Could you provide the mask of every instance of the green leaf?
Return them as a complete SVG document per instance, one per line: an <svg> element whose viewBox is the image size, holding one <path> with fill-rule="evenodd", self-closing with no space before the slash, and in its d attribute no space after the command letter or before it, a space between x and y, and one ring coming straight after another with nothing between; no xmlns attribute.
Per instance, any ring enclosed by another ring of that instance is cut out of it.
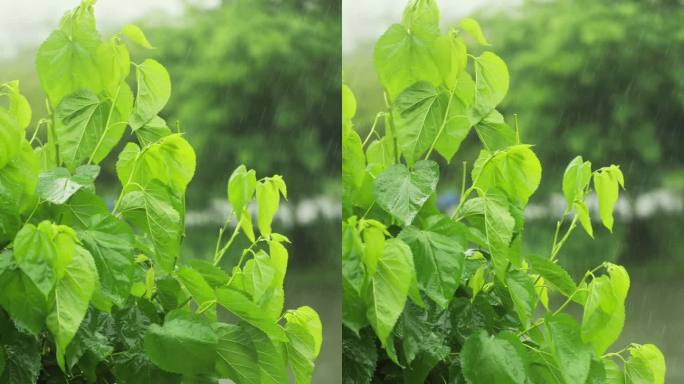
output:
<svg viewBox="0 0 684 384"><path fill-rule="evenodd" d="M254 257L246 262L243 268L245 289L246 288L251 295L254 302L259 303L268 289L272 287L272 283L275 275L275 270L271 264L270 256L262 251L258 251Z"/></svg>
<svg viewBox="0 0 684 384"><path fill-rule="evenodd" d="M365 283L367 278L366 267L364 263L365 256L364 255L365 250L359 234L356 227L356 217L342 222L342 288L343 292L342 321L345 326L357 333L361 328L367 324L364 302L361 295Z"/></svg>
<svg viewBox="0 0 684 384"><path fill-rule="evenodd" d="M9 114L13 116L21 130L25 130L30 124L32 115L32 111L29 103L25 96L20 93L19 86L19 81L15 80L4 84L0 88L6 90L10 100L9 109Z"/></svg>
<svg viewBox="0 0 684 384"><path fill-rule="evenodd" d="M342 354L343 384L370 384L377 364L377 354L375 341L367 327L364 334L360 336L355 334L347 328L343 326L342 349Z"/></svg>
<svg viewBox="0 0 684 384"><path fill-rule="evenodd" d="M277 317L272 317L265 313L264 309L255 303L244 293L228 286L216 289L216 295L218 303L243 320L267 334L270 338L276 341L287 341L284 331L277 323Z"/></svg>
<svg viewBox="0 0 684 384"><path fill-rule="evenodd" d="M467 48L462 38L449 35L440 35L432 42L431 51L432 56L435 63L439 69L442 76L442 80L448 89L457 91L463 88L459 82L459 76L465 71L467 64Z"/></svg>
<svg viewBox="0 0 684 384"><path fill-rule="evenodd" d="M419 287L433 300L443 308L447 307L460 283L460 279L464 263L464 251L463 246L457 238L452 237L445 233L439 232L439 228L429 227L421 229L409 225L403 229L398 238L405 242L411 249Z"/></svg>
<svg viewBox="0 0 684 384"><path fill-rule="evenodd" d="M508 202L502 194L498 193L490 193L480 197L483 206L483 210L485 225L485 232L490 253L496 274L503 281L509 261L509 250L515 225L515 221L508 208Z"/></svg>
<svg viewBox="0 0 684 384"><path fill-rule="evenodd" d="M593 230L591 220L588 209L584 201L576 201L573 205L576 214L583 228L588 235L593 238Z"/></svg>
<svg viewBox="0 0 684 384"><path fill-rule="evenodd" d="M581 156L577 156L567 166L564 173L562 185L562 189L568 206L572 206L576 200L583 200L584 196L584 192L588 185L591 179L591 163L588 161L584 162Z"/></svg>
<svg viewBox="0 0 684 384"><path fill-rule="evenodd" d="M352 197L356 190L360 188L365 175L366 163L361 140L358 134L349 126L344 125L342 132L342 183L343 187L342 196L343 211L346 217L351 215L351 211Z"/></svg>
<svg viewBox="0 0 684 384"><path fill-rule="evenodd" d="M542 276L544 280L554 286L564 295L568 297L572 295L576 291L576 286L572 278L566 270L556 263L551 261L547 258L532 255L527 257L532 269L541 276Z"/></svg>
<svg viewBox="0 0 684 384"><path fill-rule="evenodd" d="M86 89L78 91L65 97L58 105L56 109L56 116L58 120L55 129L61 157L67 166L72 169L86 162L93 162L97 163L106 157L113 147L118 143L124 132L133 101L132 95L128 86L121 86L114 97L114 101L107 100L101 101L94 92Z"/></svg>
<svg viewBox="0 0 684 384"><path fill-rule="evenodd" d="M98 94L103 88L98 66L95 59L97 50L101 42L100 37L95 27L95 21L92 2L83 2L80 6L69 12L63 17L57 30L53 31L38 49L36 59L36 66L39 78L52 107L55 108L63 98L77 91L86 89Z"/></svg>
<svg viewBox="0 0 684 384"><path fill-rule="evenodd" d="M394 99L406 88L419 81L426 81L436 87L442 83L442 74L438 66L433 59L431 49L432 44L437 36L433 33L420 33L410 32L404 25L394 24L382 35L375 45L373 55L373 62L381 82L388 94L390 99Z"/></svg>
<svg viewBox="0 0 684 384"><path fill-rule="evenodd" d="M342 121L351 121L356 114L357 105L355 97L351 90L346 84L342 84Z"/></svg>
<svg viewBox="0 0 684 384"><path fill-rule="evenodd" d="M27 213L35 207L36 202L35 191L38 179L38 159L28 142L24 139L18 149L18 153L5 167L0 169L0 243L5 244L11 242L23 224L22 214ZM4 156L0 149L0 157ZM0 127L0 137L3 131ZM0 121L2 115L0 111Z"/></svg>
<svg viewBox="0 0 684 384"><path fill-rule="evenodd" d="M392 105L392 113L398 147L409 165L420 159L433 144L440 133L446 115L449 97L446 93L440 92L432 85L426 82L419 82L412 85L398 95Z"/></svg>
<svg viewBox="0 0 684 384"><path fill-rule="evenodd" d="M119 307L123 306L128 298L134 277L135 267L133 258L134 240L132 231L124 222L107 213L93 216L86 219L85 229L77 231L78 235L84 246L91 254L97 268L99 279L99 291L107 299Z"/></svg>
<svg viewBox="0 0 684 384"><path fill-rule="evenodd" d="M161 270L169 273L173 268L180 251L180 243L183 231L183 224L181 215L182 205L179 198L157 180L153 180L145 189L132 190L123 196L119 209L122 215L147 233L154 246L154 254L150 255Z"/></svg>
<svg viewBox="0 0 684 384"><path fill-rule="evenodd" d="M0 268L0 285L2 289L0 292L0 304L11 317L14 323L21 329L27 331L34 336L38 336L44 325L47 312L47 304L45 296L38 289L29 277L22 270L9 266L6 268ZM0 264L5 263L10 263L12 255L8 250L7 252L0 253Z"/></svg>
<svg viewBox="0 0 684 384"><path fill-rule="evenodd" d="M40 174L37 189L36 191L40 198L54 204L64 204L70 197L83 188L94 188L93 184L100 171L100 167L95 165L84 165L77 168L73 175L65 168L60 167L49 170Z"/></svg>
<svg viewBox="0 0 684 384"><path fill-rule="evenodd" d="M449 96L450 100L444 120L442 124L441 132L436 139L434 149L449 163L459 149L461 144L468 134L473 124L472 120L469 116L468 111L471 106L474 96L475 89L471 77L464 71L458 79L458 85Z"/></svg>
<svg viewBox="0 0 684 384"><path fill-rule="evenodd" d="M487 51L483 53L475 59L475 75L476 93L474 109L475 115L481 118L489 114L503 99L508 92L509 84L509 76L508 69L504 61L492 52Z"/></svg>
<svg viewBox="0 0 684 384"><path fill-rule="evenodd" d="M13 159L19 150L23 135L24 135L15 118L12 117L6 109L0 107L0 170Z"/></svg>
<svg viewBox="0 0 684 384"><path fill-rule="evenodd" d="M582 337L585 342L590 342L594 347L597 355L603 354L618 338L623 328L625 317L625 309L624 304L630 284L629 277L623 267L608 263L608 274L596 278L588 285L589 293L585 304L582 325Z"/></svg>
<svg viewBox="0 0 684 384"><path fill-rule="evenodd" d="M613 224L613 210L618 198L619 185L624 188L624 182L622 173L618 166L612 165L609 167L602 168L594 173L594 185L598 199L600 217L604 226L612 232Z"/></svg>
<svg viewBox="0 0 684 384"><path fill-rule="evenodd" d="M435 191L439 176L439 168L436 162L428 160L422 160L415 163L411 169L402 164L395 164L377 176L374 182L374 189L376 200L379 206L405 225L410 225L420 209Z"/></svg>
<svg viewBox="0 0 684 384"><path fill-rule="evenodd" d="M665 359L661 351L655 345L651 344L639 345L633 344L629 347L630 357L625 364L625 376L627 384L664 384L666 370Z"/></svg>
<svg viewBox="0 0 684 384"><path fill-rule="evenodd" d="M122 28L121 32L132 41L138 45L144 48L149 49L155 49L149 42L141 29L137 26L133 24L128 24Z"/></svg>
<svg viewBox="0 0 684 384"><path fill-rule="evenodd" d="M535 310L538 302L538 297L536 293L532 276L519 270L514 269L508 272L505 277L505 280L514 305L515 310L523 326L526 327L529 325L529 321Z"/></svg>
<svg viewBox="0 0 684 384"><path fill-rule="evenodd" d="M245 165L241 165L234 170L229 179L227 187L227 195L237 219L240 220L244 209L251 201L253 199L256 187L256 174L254 170L247 171Z"/></svg>
<svg viewBox="0 0 684 384"><path fill-rule="evenodd" d="M501 113L496 110L492 110L489 114L479 121L475 127L478 136L484 147L489 151L503 150L508 147L518 144L518 139L516 131L506 123Z"/></svg>
<svg viewBox="0 0 684 384"><path fill-rule="evenodd" d="M160 369L150 361L150 359L141 349L137 349L124 352L112 360L112 372L119 383L134 384L163 383L166 384L181 384L181 376L179 375L164 371Z"/></svg>
<svg viewBox="0 0 684 384"><path fill-rule="evenodd" d="M199 308L203 308L210 303L215 302L216 298L214 290L205 279L200 272L185 266L180 267L176 273L177 278L182 285L189 291ZM204 311L209 315L209 319L216 320L216 311L212 309L211 311Z"/></svg>
<svg viewBox="0 0 684 384"><path fill-rule="evenodd" d="M116 99L116 95L119 91L119 87L126 88L130 96L132 106L132 93L127 84L124 84L130 73L130 69L131 65L129 52L125 44L124 45L118 37L114 36L102 43L97 49L95 54L95 58L104 87L109 97ZM127 122L127 114L123 121Z"/></svg>
<svg viewBox="0 0 684 384"><path fill-rule="evenodd" d="M485 191L494 188L501 188L513 202L525 205L540 184L542 169L538 158L531 149L529 145L516 145L490 155L484 150L474 165L472 173L473 185Z"/></svg>
<svg viewBox="0 0 684 384"><path fill-rule="evenodd" d="M283 349L277 344L270 340L266 334L247 324L241 323L236 325L228 324L218 324L214 326L218 339L216 369L219 374L224 375L237 383L252 384L278 384L288 382L288 374Z"/></svg>
<svg viewBox="0 0 684 384"><path fill-rule="evenodd" d="M165 120L158 116L155 116L143 126L133 131L141 145L145 147L158 141L164 137L169 136L173 134Z"/></svg>
<svg viewBox="0 0 684 384"><path fill-rule="evenodd" d="M171 85L168 71L160 63L153 59L147 59L141 64L136 66L136 78L137 86L135 102L129 122L133 130L140 128L151 120L161 111L168 101L171 93Z"/></svg>
<svg viewBox="0 0 684 384"><path fill-rule="evenodd" d="M481 331L468 337L461 351L461 362L463 374L470 384L517 384L525 382L527 375L527 364L524 347L515 334L505 331L493 336L488 336L486 331Z"/></svg>
<svg viewBox="0 0 684 384"><path fill-rule="evenodd" d="M200 315L180 309L169 312L166 316L162 326L151 324L144 338L144 350L154 364L166 371L183 374L213 373L214 369L216 350L218 342L217 336L206 319Z"/></svg>
<svg viewBox="0 0 684 384"><path fill-rule="evenodd" d="M79 246L67 268L63 278L57 284L49 302L49 313L46 319L46 323L55 340L57 361L61 369L65 371L64 355L67 347L76 333L87 311L90 300L98 284L98 276L96 267L92 257L88 251Z"/></svg>
<svg viewBox="0 0 684 384"><path fill-rule="evenodd" d="M192 146L179 134L174 134L165 137L142 150L136 145L132 143L128 143L121 152L116 165L117 175L124 189L132 183L146 186L155 179L168 186L177 193L183 194L194 175L196 164L196 157Z"/></svg>
<svg viewBox="0 0 684 384"><path fill-rule="evenodd" d="M482 32L481 28L479 24L475 19L471 18L463 18L459 24L459 28L468 34L479 44L483 46L488 46L490 45Z"/></svg>
<svg viewBox="0 0 684 384"><path fill-rule="evenodd" d="M310 383L314 367L314 362L320 351L322 340L322 326L318 314L311 308L307 306L302 306L295 310L287 311L284 316L286 321L285 332L288 338L287 349L288 361L294 373L295 383L299 384Z"/></svg>
<svg viewBox="0 0 684 384"><path fill-rule="evenodd" d="M576 383L585 383L589 375L592 357L592 349L590 345L586 344L582 341L580 326L570 315L562 313L555 315L547 315L545 319L545 323L549 345L554 359L565 383L569 384Z"/></svg>
<svg viewBox="0 0 684 384"><path fill-rule="evenodd" d="M280 196L283 192L282 188L274 178L270 178L256 183L256 197L259 209L257 217L259 230L262 236L267 237L271 235L271 224L278 210L280 202ZM284 195L286 198L286 193Z"/></svg>
<svg viewBox="0 0 684 384"><path fill-rule="evenodd" d="M63 276L74 255L75 249L76 235L70 227L54 225L47 221L43 221L37 227L31 224L25 225L19 232L14 241L14 256L18 266L36 285L46 298L57 281Z"/></svg>
<svg viewBox="0 0 684 384"><path fill-rule="evenodd" d="M414 269L410 248L403 242L397 239L390 239L385 242L385 250L378 263L377 269L370 282L367 312L367 319L384 347L387 343L395 324L405 305Z"/></svg>
<svg viewBox="0 0 684 384"><path fill-rule="evenodd" d="M10 384L18 384L37 383L38 378L42 367L41 360L41 352L40 345L34 337L19 332L10 325L9 327L3 327L2 340L2 348L6 357L4 370L0 375L0 382Z"/></svg>

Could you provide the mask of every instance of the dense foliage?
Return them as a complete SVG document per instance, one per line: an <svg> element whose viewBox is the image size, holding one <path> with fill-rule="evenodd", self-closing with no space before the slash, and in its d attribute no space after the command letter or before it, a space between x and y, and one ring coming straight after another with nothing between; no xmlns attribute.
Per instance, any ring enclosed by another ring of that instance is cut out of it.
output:
<svg viewBox="0 0 684 384"><path fill-rule="evenodd" d="M27 140L25 131L31 119L31 109L16 81L2 85L0 94L9 100L7 107L0 107L0 347L0 382L13 384L42 383L217 383L219 378L229 378L238 383L286 383L292 373L296 383L308 383L321 345L321 324L316 312L307 306L283 312L283 283L288 263L287 238L272 231L271 223L287 190L282 176L256 178L256 172L240 165L232 174L226 187L233 211L219 233L212 261L190 260L182 266L177 263L184 234L185 191L195 172L195 152L181 133L174 133L158 115L169 99L171 87L168 71L157 61L149 58L140 63L131 62L127 43L150 49L150 43L138 26L128 25L110 39L102 40L94 25L93 0L87 0L68 14L37 51L36 66L51 114L35 128L47 131L47 141L41 144L38 134ZM95 182L100 171L99 163L117 146L128 127L138 142L127 142L116 161L116 173L121 184L121 193L111 209L96 193ZM245 236L250 242L229 274L218 266L237 238ZM255 199L258 210L256 226L248 208ZM227 241L223 235L232 220L236 227ZM135 89L128 85L132 65L135 73ZM220 321L230 313L233 322Z"/></svg>
<svg viewBox="0 0 684 384"><path fill-rule="evenodd" d="M578 225L592 238L594 232L585 201L592 187L598 197L601 224L612 232L614 207L625 179L617 165L595 168L578 155L568 164L562 178L562 191L568 206L556 226L549 253L538 256L521 252L525 206L540 184L543 169L531 145L521 143L517 123L511 128L496 109L509 89L509 74L505 62L492 52L475 19L465 19L446 35L440 32L438 10L433 0L412 0L405 10L402 23L392 25L376 43L373 61L386 95L387 110L380 112L376 120L384 118L384 133L376 123L363 141L352 125L357 103L349 87L343 86L343 219L342 242L344 350L343 363L345 383L443 382L448 383L664 383L665 361L657 346L633 344L614 352L607 352L621 333L625 318L625 302L631 281L624 267L606 262L589 271L577 283L558 263L558 254ZM440 174L436 153L449 163L472 130L483 146L467 181L467 166L464 162L459 205L450 215L438 211L434 200ZM582 311L581 322L569 314L571 304Z"/></svg>

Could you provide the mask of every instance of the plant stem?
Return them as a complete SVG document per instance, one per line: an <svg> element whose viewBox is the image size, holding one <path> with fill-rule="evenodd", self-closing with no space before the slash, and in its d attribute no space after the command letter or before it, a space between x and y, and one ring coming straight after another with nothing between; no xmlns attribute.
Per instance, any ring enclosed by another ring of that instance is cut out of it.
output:
<svg viewBox="0 0 684 384"><path fill-rule="evenodd" d="M380 117L385 115L385 112L378 112L375 117L370 131L365 139L362 144L362 147L366 147L365 146L370 139L373 133L377 134L375 130L376 128L377 123Z"/></svg>

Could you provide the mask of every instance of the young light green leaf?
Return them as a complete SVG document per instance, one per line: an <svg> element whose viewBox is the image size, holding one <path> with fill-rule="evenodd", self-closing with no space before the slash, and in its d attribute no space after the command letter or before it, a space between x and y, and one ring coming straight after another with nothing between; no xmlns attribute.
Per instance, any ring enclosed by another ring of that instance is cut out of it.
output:
<svg viewBox="0 0 684 384"><path fill-rule="evenodd" d="M47 221L43 221L37 227L31 224L26 224L19 232L14 241L14 257L18 266L35 284L46 298L57 281L64 273L74 256L76 237L75 233L70 228L63 226L57 226Z"/></svg>
<svg viewBox="0 0 684 384"><path fill-rule="evenodd" d="M17 80L3 84L0 88L6 90L10 101L8 113L13 116L21 130L25 130L30 124L32 115L32 111L29 103L25 96L20 93L19 86L19 81Z"/></svg>
<svg viewBox="0 0 684 384"><path fill-rule="evenodd" d="M133 130L141 146L145 147L156 142L165 137L173 134L173 133L168 126L165 120L158 116L155 116L143 126L137 129Z"/></svg>
<svg viewBox="0 0 684 384"><path fill-rule="evenodd" d="M414 269L410 248L403 242L397 239L392 239L385 242L385 250L378 263L377 270L372 277L369 290L370 294L367 310L367 319L384 347L387 343L393 328L405 305Z"/></svg>
<svg viewBox="0 0 684 384"><path fill-rule="evenodd" d="M132 41L142 47L148 49L154 49L154 48L147 39L143 31L137 26L133 24L128 24L122 28L121 32Z"/></svg>
<svg viewBox="0 0 684 384"><path fill-rule="evenodd" d="M76 333L87 311L90 300L98 284L98 276L96 266L90 253L82 247L78 246L72 260L68 265L64 276L57 284L49 304L49 313L46 319L46 323L55 340L57 361L61 369L65 371L64 355L67 347Z"/></svg>
<svg viewBox="0 0 684 384"><path fill-rule="evenodd" d="M350 122L355 117L356 113L357 106L355 97L353 93L349 87L345 83L342 86L342 120Z"/></svg>
<svg viewBox="0 0 684 384"><path fill-rule="evenodd" d="M480 120L475 127L475 129L480 140L484 147L490 152L500 150L519 144L516 131L506 123L501 113L496 110L492 110L489 114Z"/></svg>
<svg viewBox="0 0 684 384"><path fill-rule="evenodd" d="M618 338L623 328L625 317L625 309L624 304L630 284L629 277L623 267L611 264L607 267L609 275L599 276L589 284L589 293L585 304L582 325L582 337L585 342L590 342L594 347L597 354L603 354Z"/></svg>
<svg viewBox="0 0 684 384"><path fill-rule="evenodd" d="M517 384L525 382L527 375L527 368L526 353L523 345L515 335L509 332L502 332L495 336L490 336L483 330L468 337L461 351L461 362L464 376L471 384Z"/></svg>
<svg viewBox="0 0 684 384"><path fill-rule="evenodd" d="M256 197L259 209L258 210L257 221L259 230L263 236L268 237L271 232L271 225L279 207L280 199L280 195L276 185L272 182L267 180L265 181L261 181L256 184Z"/></svg>
<svg viewBox="0 0 684 384"><path fill-rule="evenodd" d="M256 174L254 170L250 170L248 171L244 165L241 165L234 170L229 179L227 187L227 193L228 199L231 204L237 220L240 220L243 212L243 208L247 206L252 199L254 195L256 187Z"/></svg>
<svg viewBox="0 0 684 384"><path fill-rule="evenodd" d="M98 94L103 88L103 84L95 58L97 49L101 43L100 37L95 28L95 21L92 2L83 2L80 6L69 12L62 18L59 28L53 32L42 44L38 50L36 58L36 68L43 88L53 109L57 106L63 98L79 90L88 90Z"/></svg>
<svg viewBox="0 0 684 384"><path fill-rule="evenodd" d="M136 76L137 88L135 102L129 122L133 130L140 128L151 120L159 113L169 100L171 89L170 77L167 70L158 61L151 59L147 59L141 64L136 67Z"/></svg>
<svg viewBox="0 0 684 384"><path fill-rule="evenodd" d="M376 200L379 206L405 225L410 225L420 209L435 191L439 176L439 169L437 163L427 160L422 160L415 163L411 169L402 164L395 164L376 177L374 184L374 189Z"/></svg>
<svg viewBox="0 0 684 384"><path fill-rule="evenodd" d="M661 351L654 344L637 345L633 344L629 347L630 357L625 364L625 373L626 383L631 384L664 384L666 370L665 359Z"/></svg>
<svg viewBox="0 0 684 384"><path fill-rule="evenodd" d="M576 383L586 383L590 370L592 355L592 349L590 345L586 344L582 341L580 326L570 315L562 313L554 315L547 315L545 319L545 326L549 343L553 358L556 363L558 368L565 383L569 384Z"/></svg>
<svg viewBox="0 0 684 384"><path fill-rule="evenodd" d="M15 118L11 116L9 112L0 106L0 170L15 157L20 147L22 141L23 133L18 124Z"/></svg>
<svg viewBox="0 0 684 384"><path fill-rule="evenodd" d="M562 189L568 206L572 206L576 200L583 200L584 196L584 192L588 185L591 179L591 163L583 160L581 156L577 156L567 166L564 173L562 185Z"/></svg>
<svg viewBox="0 0 684 384"><path fill-rule="evenodd" d="M285 332L288 338L287 349L288 360L293 370L296 384L306 384L310 383L313 372L315 359L319 355L322 341L322 326L318 314L311 308L307 306L303 306L291 311L287 311L284 316L286 321Z"/></svg>
<svg viewBox="0 0 684 384"><path fill-rule="evenodd" d="M342 192L343 210L346 215L351 213L352 208L351 203L354 192L360 187L364 179L366 166L366 160L364 154L361 140L358 134L348 125L344 125L342 132L342 180L343 188Z"/></svg>
<svg viewBox="0 0 684 384"><path fill-rule="evenodd" d="M166 371L190 375L213 372L215 363L218 340L217 336L206 319L200 315L189 312L183 309L179 309L170 312L166 315L162 326L151 324L144 338L144 350L154 364Z"/></svg>
<svg viewBox="0 0 684 384"><path fill-rule="evenodd" d="M196 157L192 146L179 134L175 134L164 137L141 151L138 146L129 142L119 156L116 167L118 177L124 189L134 182L143 187L156 180L169 187L176 193L183 194L194 175L196 166Z"/></svg>
<svg viewBox="0 0 684 384"><path fill-rule="evenodd" d="M585 202L583 201L577 201L573 203L574 210L575 208L575 213L579 219L581 225L587 234L593 239L593 229L589 212Z"/></svg>
<svg viewBox="0 0 684 384"><path fill-rule="evenodd" d="M270 257L264 251L259 251L254 257L246 262L243 268L245 289L251 294L253 302L259 303L266 292L272 285L275 274L275 270L271 264Z"/></svg>
<svg viewBox="0 0 684 384"><path fill-rule="evenodd" d="M463 18L459 23L458 27L469 35L479 44L483 46L488 46L490 45L484 35L479 24L475 19L471 18Z"/></svg>
<svg viewBox="0 0 684 384"><path fill-rule="evenodd" d="M130 69L131 65L129 52L125 44L122 43L118 37L114 36L109 40L104 42L96 49L95 58L105 90L110 97L116 99L116 94L120 87L128 88L128 93L131 93L131 106L132 104L132 93L127 84L124 84L130 73ZM127 122L127 115L124 121Z"/></svg>
<svg viewBox="0 0 684 384"><path fill-rule="evenodd" d="M612 232L613 224L613 211L618 198L618 190L621 185L624 189L624 183L622 173L617 166L612 165L609 167L601 168L594 173L594 185L598 199L600 216L604 226Z"/></svg>
<svg viewBox="0 0 684 384"><path fill-rule="evenodd" d="M440 69L434 61L430 49L431 44L437 36L431 33L418 35L407 30L405 26L398 24L394 24L381 36L375 46L373 54L373 62L381 82L391 99L395 98L406 88L419 81L426 81L437 87L442 81L442 75Z"/></svg>
<svg viewBox="0 0 684 384"><path fill-rule="evenodd" d="M525 205L540 184L542 169L538 158L531 149L529 145L516 145L490 155L484 150L474 165L472 173L473 185L481 189L485 192L492 188L499 188L505 192L510 200Z"/></svg>
<svg viewBox="0 0 684 384"><path fill-rule="evenodd" d="M459 77L467 67L467 48L462 38L449 35L439 35L433 42L431 48L431 53L434 61L439 69L442 76L442 82L446 85L448 89L456 90L462 87L459 81Z"/></svg>
<svg viewBox="0 0 684 384"><path fill-rule="evenodd" d="M494 53L487 51L475 59L475 75L476 91L474 111L477 117L482 118L491 112L503 99L508 92L509 84L509 75L507 67L504 61Z"/></svg>

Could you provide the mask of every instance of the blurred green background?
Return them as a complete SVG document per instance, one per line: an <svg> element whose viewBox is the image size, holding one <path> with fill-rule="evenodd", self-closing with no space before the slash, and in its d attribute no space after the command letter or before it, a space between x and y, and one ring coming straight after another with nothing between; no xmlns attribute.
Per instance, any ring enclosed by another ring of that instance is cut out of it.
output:
<svg viewBox="0 0 684 384"><path fill-rule="evenodd" d="M213 253L218 230L227 215L226 183L232 170L241 163L255 169L259 177L280 173L288 184L289 201L282 205L274 229L287 235L293 243L290 247L290 266L285 282L287 309L309 304L319 312L324 328L324 342L314 375L315 383L341 383L341 320L339 198L340 150L339 139L341 48L340 2L336 0L250 0L217 1L98 0L95 9L99 30L106 36L117 32L123 25L133 22L141 26L156 49L152 51L132 50L132 60L139 62L150 55L160 61L171 72L172 96L162 115L170 125L184 132L197 153L197 172L188 189L187 235L183 245L183 257L209 258ZM0 0L0 82L18 79L34 110L34 122L46 114L44 101L33 63L37 47L55 26L63 13L77 5L79 0L39 0L25 4ZM98 184L99 192L114 200L119 192L114 169L115 155L106 160ZM227 268L235 260L226 257Z"/></svg>
<svg viewBox="0 0 684 384"><path fill-rule="evenodd" d="M596 167L618 163L624 172L627 188L617 207L618 215L613 235L594 222L596 239L592 240L580 230L576 231L560 255L561 262L579 276L605 259L627 265L633 283L627 305L627 319L619 349L625 342L654 343L662 348L668 364L668 382L684 383L684 235L684 68L684 4L677 0L585 0L483 1L456 2L439 0L444 29L457 24L460 17L473 16L479 20L493 48L509 65L511 86L501 111L512 125L517 113L522 142L533 143L544 168L541 187L532 199L527 212L525 246L527 253L548 253L557 220L565 208L561 192L562 175L567 163L579 153ZM354 92L358 101L356 124L362 135L368 131L376 113L384 108L381 89L372 64L373 43L390 24L399 21L402 4L380 0L371 8L359 0L345 0L343 62L344 80ZM461 179L461 162L466 159L471 166L481 145L473 135L464 144L441 181L440 202L444 210L457 202ZM595 200L590 209L597 213Z"/></svg>

